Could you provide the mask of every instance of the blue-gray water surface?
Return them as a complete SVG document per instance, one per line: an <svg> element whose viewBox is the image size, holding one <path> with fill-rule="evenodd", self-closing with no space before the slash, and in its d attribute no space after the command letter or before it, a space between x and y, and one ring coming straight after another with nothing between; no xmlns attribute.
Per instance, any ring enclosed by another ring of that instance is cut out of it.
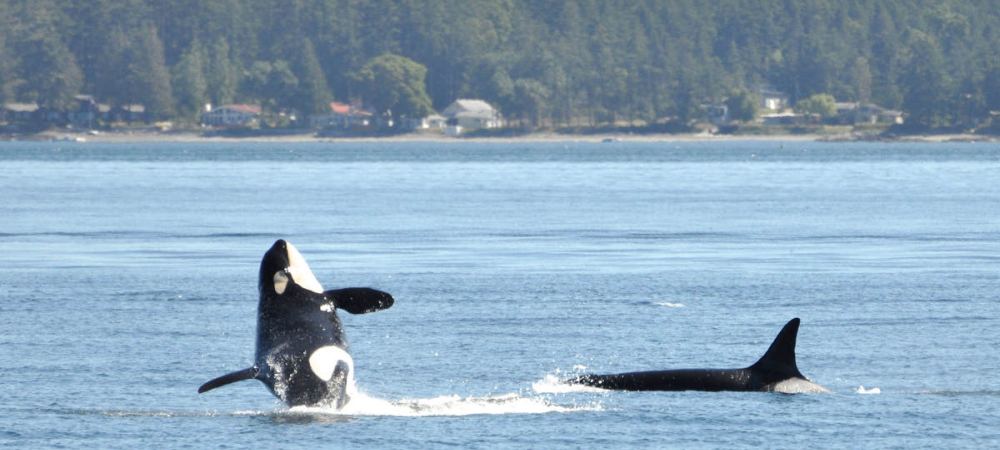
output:
<svg viewBox="0 0 1000 450"><path fill-rule="evenodd" d="M29 448L462 448L989 447L1000 444L1000 305L1000 144L981 143L625 142L613 143L348 142L344 143L0 143L0 444ZM257 381L242 382L198 396L195 389L207 379L250 365L254 348L257 271L262 253L279 237L295 243L325 287L372 286L393 293L397 303L389 310L355 317L342 312L362 392L345 411L286 409ZM831 394L590 392L568 389L557 381L578 373L750 365L763 353L782 325L794 316L802 319L797 351L800 370Z"/></svg>

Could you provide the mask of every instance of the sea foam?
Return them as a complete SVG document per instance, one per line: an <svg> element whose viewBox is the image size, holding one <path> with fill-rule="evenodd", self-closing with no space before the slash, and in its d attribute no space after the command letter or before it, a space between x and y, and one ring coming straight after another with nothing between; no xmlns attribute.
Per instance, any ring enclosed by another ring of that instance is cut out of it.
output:
<svg viewBox="0 0 1000 450"><path fill-rule="evenodd" d="M369 396L359 392L341 409L322 407L293 407L286 411L292 414L316 414L350 416L453 416L482 415L559 413L601 410L600 405L595 404L579 405L562 405L553 403L544 398L525 396L514 393L477 397L464 397L456 395L449 395L420 399L387 400Z"/></svg>

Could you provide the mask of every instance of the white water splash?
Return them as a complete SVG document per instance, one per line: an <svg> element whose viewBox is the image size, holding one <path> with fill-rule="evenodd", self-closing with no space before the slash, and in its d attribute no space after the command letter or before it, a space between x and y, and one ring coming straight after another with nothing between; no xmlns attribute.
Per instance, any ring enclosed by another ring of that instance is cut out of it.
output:
<svg viewBox="0 0 1000 450"><path fill-rule="evenodd" d="M607 392L606 390L594 387L576 384L570 384L565 382L555 374L547 374L540 380L533 383L532 388L534 392L542 394L584 393L589 392Z"/></svg>
<svg viewBox="0 0 1000 450"><path fill-rule="evenodd" d="M389 401L368 396L362 393L356 393L350 402L341 409L321 407L293 407L287 411L293 414L316 414L346 416L455 416L482 415L559 413L602 410L599 404L577 405L561 405L552 403L542 398L526 397L513 393L502 395L479 397L442 396L424 399L404 399Z"/></svg>
<svg viewBox="0 0 1000 450"><path fill-rule="evenodd" d="M856 389L856 393L860 394L869 395L881 394L881 392L880 388L876 387L871 388L867 389L862 385L858 385L860 386Z"/></svg>

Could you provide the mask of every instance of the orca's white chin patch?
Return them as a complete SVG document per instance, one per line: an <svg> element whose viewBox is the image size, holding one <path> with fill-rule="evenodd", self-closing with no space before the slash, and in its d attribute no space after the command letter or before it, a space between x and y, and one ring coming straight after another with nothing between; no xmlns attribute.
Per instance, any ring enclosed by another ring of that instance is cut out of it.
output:
<svg viewBox="0 0 1000 450"><path fill-rule="evenodd" d="M287 258L289 262L289 266L287 270L294 282L303 288L316 293L322 293L324 290L316 278L303 257L295 247L290 243L286 243ZM284 291L277 291L277 279L275 283L276 291L280 294Z"/></svg>

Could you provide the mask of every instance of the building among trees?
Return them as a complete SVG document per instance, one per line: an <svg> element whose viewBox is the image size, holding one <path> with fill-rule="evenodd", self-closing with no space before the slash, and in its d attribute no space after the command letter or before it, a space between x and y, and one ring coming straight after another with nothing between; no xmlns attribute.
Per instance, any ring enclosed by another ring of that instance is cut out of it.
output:
<svg viewBox="0 0 1000 450"><path fill-rule="evenodd" d="M456 126L463 130L471 130L497 128L503 125L501 115L497 109L485 101L477 99L458 99L442 111L441 115L445 117L449 126Z"/></svg>
<svg viewBox="0 0 1000 450"><path fill-rule="evenodd" d="M260 105L238 104L231 104L215 108L202 114L201 119L201 123L206 126L225 128L242 128L251 127L259 124L259 118L262 111Z"/></svg>
<svg viewBox="0 0 1000 450"><path fill-rule="evenodd" d="M309 117L309 123L312 128L319 129L352 130L364 129L372 126L373 113L357 104L349 104L338 102L331 102L329 105L329 111L324 113L314 114Z"/></svg>

